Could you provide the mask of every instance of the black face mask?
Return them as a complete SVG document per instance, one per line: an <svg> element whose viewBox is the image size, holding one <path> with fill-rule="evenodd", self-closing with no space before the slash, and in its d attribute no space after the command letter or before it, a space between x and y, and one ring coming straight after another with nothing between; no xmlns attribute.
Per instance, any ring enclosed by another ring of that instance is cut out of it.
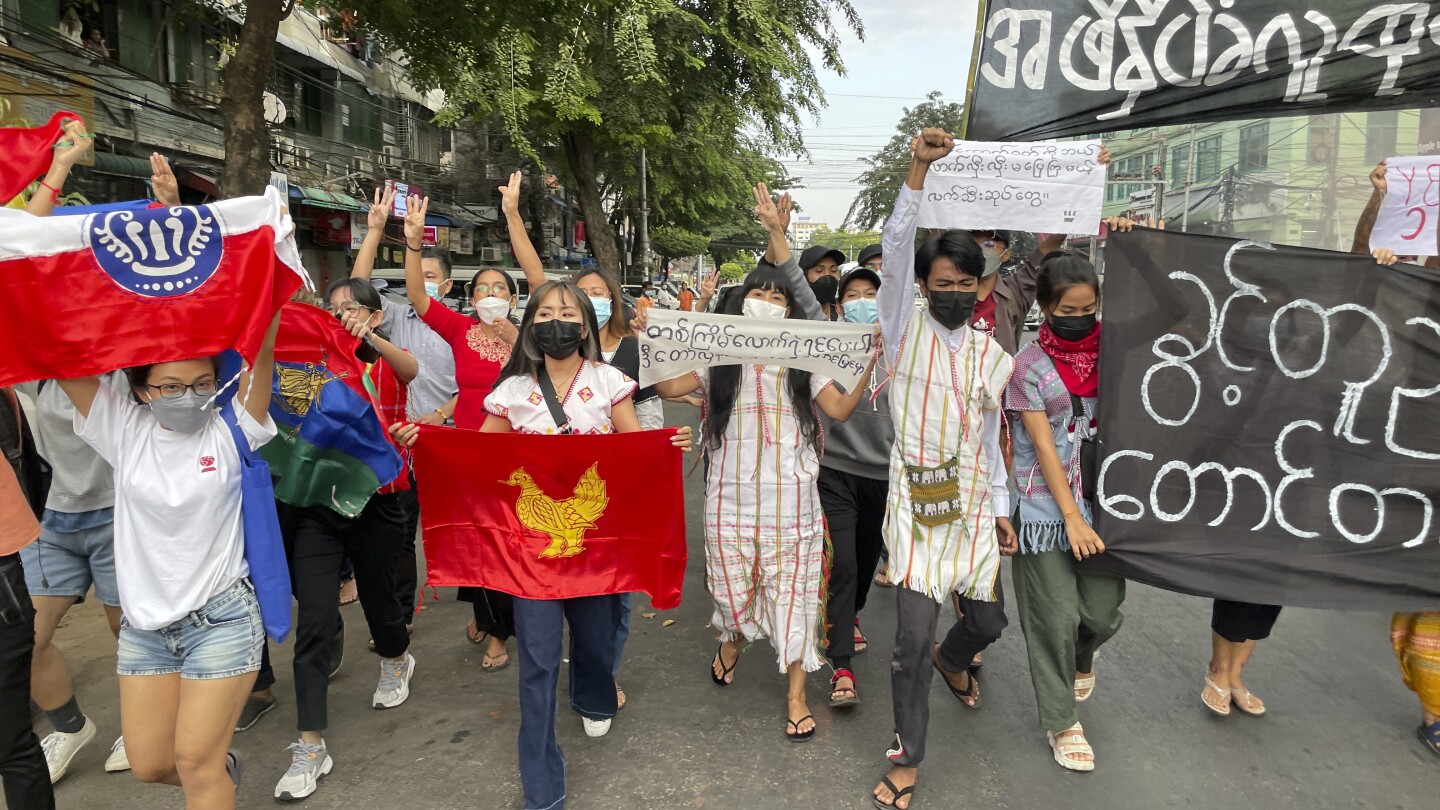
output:
<svg viewBox="0 0 1440 810"><path fill-rule="evenodd" d="M577 322L552 320L533 323L531 328L536 345L545 356L558 360L566 359L577 352L581 344L582 325Z"/></svg>
<svg viewBox="0 0 1440 810"><path fill-rule="evenodd" d="M837 297L839 285L837 278L826 275L810 283L810 287L821 306L833 303Z"/></svg>
<svg viewBox="0 0 1440 810"><path fill-rule="evenodd" d="M1098 320L1095 312L1087 315L1071 316L1051 316L1048 321L1051 331L1062 340L1077 341L1089 336L1093 331Z"/></svg>
<svg viewBox="0 0 1440 810"><path fill-rule="evenodd" d="M929 291L929 310L932 317L947 329L954 330L969 322L976 306L978 298L978 291L961 292L957 291L933 291Z"/></svg>

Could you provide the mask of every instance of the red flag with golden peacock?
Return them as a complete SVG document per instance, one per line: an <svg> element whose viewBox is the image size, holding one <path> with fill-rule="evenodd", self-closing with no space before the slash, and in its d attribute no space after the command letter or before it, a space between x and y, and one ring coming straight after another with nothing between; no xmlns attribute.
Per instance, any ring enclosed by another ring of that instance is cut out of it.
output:
<svg viewBox="0 0 1440 810"><path fill-rule="evenodd" d="M557 599L642 591L649 594L655 607L666 610L679 605L686 558L681 454L671 445L671 429L624 434L560 436L486 433L424 426L414 449L429 586L480 586L531 599Z"/></svg>

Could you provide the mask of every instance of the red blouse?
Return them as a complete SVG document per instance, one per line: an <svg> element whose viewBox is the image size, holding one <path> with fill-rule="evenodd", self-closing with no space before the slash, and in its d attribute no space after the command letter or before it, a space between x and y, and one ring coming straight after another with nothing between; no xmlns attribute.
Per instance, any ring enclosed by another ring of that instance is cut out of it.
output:
<svg viewBox="0 0 1440 810"><path fill-rule="evenodd" d="M486 337L480 322L452 310L442 304L433 301L421 317L424 323L449 344L454 355L459 396L453 418L457 428L476 430L481 428L486 418L484 405L505 363L509 360L511 347L503 341Z"/></svg>

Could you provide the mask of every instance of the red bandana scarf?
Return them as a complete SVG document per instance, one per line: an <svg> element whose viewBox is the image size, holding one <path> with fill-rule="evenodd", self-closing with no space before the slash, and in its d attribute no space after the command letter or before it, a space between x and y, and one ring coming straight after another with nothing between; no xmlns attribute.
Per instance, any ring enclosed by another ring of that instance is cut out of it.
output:
<svg viewBox="0 0 1440 810"><path fill-rule="evenodd" d="M1090 334L1078 341L1070 341L1057 337L1046 322L1040 326L1038 341L1042 349L1053 361L1062 381L1069 392L1081 397L1095 397L1098 393L1098 375L1096 371L1100 341L1101 326L1098 322Z"/></svg>

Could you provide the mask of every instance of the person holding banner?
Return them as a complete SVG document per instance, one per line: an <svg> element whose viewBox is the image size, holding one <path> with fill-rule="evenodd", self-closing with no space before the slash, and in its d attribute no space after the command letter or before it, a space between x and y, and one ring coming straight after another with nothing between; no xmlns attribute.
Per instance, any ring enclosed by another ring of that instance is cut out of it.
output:
<svg viewBox="0 0 1440 810"><path fill-rule="evenodd" d="M720 629L720 643L711 665L711 678L719 687L731 684L743 643L769 637L789 682L785 734L792 743L811 740L816 727L805 697L805 677L823 665L818 643L823 621L825 530L817 488L821 434L817 410L840 422L848 420L859 404L874 366L873 357L853 391L842 395L829 379L803 371L775 366L719 366L656 384L661 397L676 398L700 391L706 402L705 447L710 456L706 492L706 576L715 606L713 624ZM731 298L720 314L760 319L806 318L801 301L815 298L808 287L797 286L783 267L795 264L768 191L762 183L755 188L756 213L770 233L770 256L779 266L763 263L747 276L738 298Z"/></svg>
<svg viewBox="0 0 1440 810"><path fill-rule="evenodd" d="M1014 467L1018 493L1018 544L1013 569L1015 590L1040 719L1056 762L1071 771L1094 771L1094 755L1076 715L1076 706L1090 697L1095 688L1094 659L1097 649L1117 632L1123 619L1119 609L1125 595L1125 579L1092 571L1083 562L1106 548L1092 528L1093 504L1083 496L1082 439L1095 433L1098 404L1100 325L1098 321L1099 279L1087 258L1061 251L1044 257L1036 284L1037 299L1045 318L1037 340L1020 351L1005 397L1006 410L1024 428L1013 433Z"/></svg>
<svg viewBox="0 0 1440 810"><path fill-rule="evenodd" d="M910 168L882 234L884 264L877 304L886 357L893 371L890 395L896 438L890 461L890 512L885 528L889 578L897 587L898 626L891 668L895 739L886 755L892 767L871 794L877 808L910 808L919 764L924 760L932 670L939 670L948 689L965 707L978 704L980 686L971 667L974 657L999 637L1006 624L999 574L999 551L1015 549L1016 539L1009 518L1007 475L999 444L1001 400L1013 363L999 343L970 325L987 267L984 253L969 232L950 229L915 248L914 241L925 177L932 163L950 154L956 142L945 130L930 127L912 140ZM964 615L939 645L933 642L941 603L958 591ZM916 308L911 290L917 280L927 307Z"/></svg>
<svg viewBox="0 0 1440 810"><path fill-rule="evenodd" d="M452 415L457 429L479 430L486 420L484 403L511 354L517 333L511 318L518 286L508 273L492 269L478 270L471 282L471 303L477 319L469 318L442 305L435 305L425 280L439 271L447 280L451 274L449 254L427 252L422 245L425 218L430 200L413 195L409 196L404 224L406 247L406 295L417 313L451 348L459 392ZM474 613L466 634L472 643L487 645L480 664L483 671L492 673L505 669L510 664L506 643L514 634L514 615L511 595L485 589L461 588L457 597L472 604Z"/></svg>
<svg viewBox="0 0 1440 810"><path fill-rule="evenodd" d="M1396 613L1392 619L1391 636L1406 686L1418 695L1422 710L1422 721L1416 732L1422 743L1433 753L1440 757L1440 612Z"/></svg>
<svg viewBox="0 0 1440 810"><path fill-rule="evenodd" d="M572 282L554 281L537 288L524 314L515 348L485 406L488 414L481 433L571 434L629 433L642 430L631 399L639 386L614 367L600 362L599 326L588 296ZM566 795L565 762L556 737L558 685L564 628L570 626L570 702L589 737L605 736L619 705L613 674L616 633L622 607L620 594L555 600L514 597L514 607L519 659L520 702L519 763L527 810L563 810ZM399 442L413 444L419 429L408 425L392 429ZM683 426L671 442L683 451L691 448L691 430Z"/></svg>
<svg viewBox="0 0 1440 810"><path fill-rule="evenodd" d="M245 558L241 510L241 459L235 436L221 414L205 406L219 392L218 363L214 358L194 358L127 369L130 392L121 391L93 376L57 382L74 405L76 430L115 470L115 548L117 580L123 614L118 653L122 729L133 774L142 781L179 785L190 807L233 808L242 770L238 752L227 751L240 713L259 670L265 632ZM239 432L255 451L277 434L268 412L277 313L250 369L240 376L233 409Z"/></svg>

